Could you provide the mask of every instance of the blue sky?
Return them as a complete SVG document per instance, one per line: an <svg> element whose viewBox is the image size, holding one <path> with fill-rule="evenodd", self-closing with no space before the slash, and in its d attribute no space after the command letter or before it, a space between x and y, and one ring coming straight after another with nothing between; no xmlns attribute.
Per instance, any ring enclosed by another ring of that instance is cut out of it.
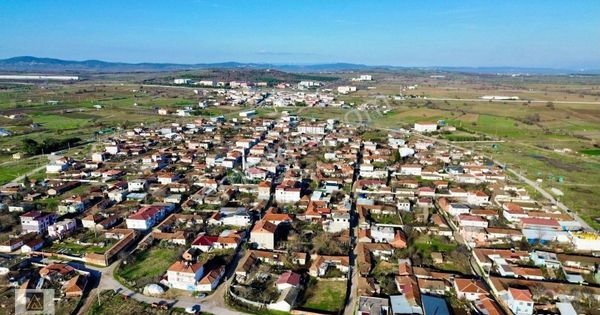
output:
<svg viewBox="0 0 600 315"><path fill-rule="evenodd" d="M507 66L569 68L600 68L600 1L507 0L503 1L443 1L384 1L321 0L285 1L208 1L54 1L0 0L0 58L27 55L79 60L92 59L129 62L163 62L196 63L229 61L287 63L302 64L309 63L346 62L376 65L420 66Z"/></svg>

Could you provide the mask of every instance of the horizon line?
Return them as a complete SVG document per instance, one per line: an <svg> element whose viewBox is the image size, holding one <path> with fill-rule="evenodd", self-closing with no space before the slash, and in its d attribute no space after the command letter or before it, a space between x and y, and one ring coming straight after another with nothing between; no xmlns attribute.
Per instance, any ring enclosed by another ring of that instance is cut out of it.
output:
<svg viewBox="0 0 600 315"><path fill-rule="evenodd" d="M229 63L265 65L282 66L297 66L295 67L307 66L330 65L343 64L376 68L412 68L470 68L474 69L491 68L497 68L532 69L559 70L582 71L599 71L600 67L563 67L541 66L518 66L496 65L488 65L468 66L464 65L458 66L438 65L416 66L381 64L375 64L359 63L340 61L305 63L300 63L286 62L278 63L266 61L250 61L246 62L230 60L228 61L201 62L188 63L164 61L140 61L136 62L122 61L112 61L100 59L85 59L67 58L67 59L52 57L42 57L31 55L20 55L18 56L7 57L0 59L1 61L19 58L50 59L71 62L84 62L95 61L107 63L132 65L151 64L167 64L185 66L222 64Z"/></svg>

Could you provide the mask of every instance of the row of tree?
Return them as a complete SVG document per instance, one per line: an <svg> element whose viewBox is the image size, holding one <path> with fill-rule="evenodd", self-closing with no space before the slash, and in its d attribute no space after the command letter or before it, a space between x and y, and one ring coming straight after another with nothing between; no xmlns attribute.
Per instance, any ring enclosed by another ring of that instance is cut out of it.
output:
<svg viewBox="0 0 600 315"><path fill-rule="evenodd" d="M45 154L65 149L78 143L82 140L76 137L69 137L71 138L58 139L48 138L39 142L33 139L27 138L22 140L22 151L28 155L32 155Z"/></svg>

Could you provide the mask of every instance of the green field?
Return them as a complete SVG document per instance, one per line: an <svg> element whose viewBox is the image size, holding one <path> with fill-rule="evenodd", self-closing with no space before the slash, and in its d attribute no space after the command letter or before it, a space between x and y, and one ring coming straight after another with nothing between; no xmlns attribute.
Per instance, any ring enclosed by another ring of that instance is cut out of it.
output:
<svg viewBox="0 0 600 315"><path fill-rule="evenodd" d="M171 248L156 246L154 246L136 255L134 263L125 264L121 264L118 270L118 275L125 280L131 282L135 282L145 278L154 278L160 276L165 273L170 266L178 259L179 248Z"/></svg>
<svg viewBox="0 0 600 315"><path fill-rule="evenodd" d="M301 307L330 312L335 312L343 308L345 299L347 286L345 281L341 281L311 280L310 284L305 295L305 301Z"/></svg>
<svg viewBox="0 0 600 315"><path fill-rule="evenodd" d="M585 149L587 150L583 150L579 151L580 153L593 156L600 156L600 149Z"/></svg>
<svg viewBox="0 0 600 315"><path fill-rule="evenodd" d="M20 176L24 175L33 170L41 166L45 166L45 159L41 157L38 158L10 161L0 164L0 185L4 184Z"/></svg>
<svg viewBox="0 0 600 315"><path fill-rule="evenodd" d="M430 255L431 252L450 252L454 250L458 245L455 243L451 243L447 241L441 237L437 236L421 235L415 242L414 246L425 255Z"/></svg>

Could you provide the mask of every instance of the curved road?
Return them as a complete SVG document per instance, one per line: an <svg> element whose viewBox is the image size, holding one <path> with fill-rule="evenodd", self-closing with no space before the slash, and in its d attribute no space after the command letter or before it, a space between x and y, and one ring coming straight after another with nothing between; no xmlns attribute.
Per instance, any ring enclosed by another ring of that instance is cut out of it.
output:
<svg viewBox="0 0 600 315"><path fill-rule="evenodd" d="M245 313L229 309L226 304L224 299L224 295L233 278L232 274L240 257L241 250L236 255L229 271L224 277L229 276L227 280L223 281L212 294L204 298L197 298L190 296L181 296L176 299L169 299L149 296L130 290L115 279L114 271L121 261L115 262L108 267L100 268L86 265L86 268L100 272L101 276L99 284L94 290L98 290L101 292L107 290L112 290L141 302L149 304L156 303L162 301L166 301L170 306L185 309L197 305L201 305L201 311L222 315L240 315ZM78 314L83 315L91 304L96 302L97 293L92 293L88 298Z"/></svg>

